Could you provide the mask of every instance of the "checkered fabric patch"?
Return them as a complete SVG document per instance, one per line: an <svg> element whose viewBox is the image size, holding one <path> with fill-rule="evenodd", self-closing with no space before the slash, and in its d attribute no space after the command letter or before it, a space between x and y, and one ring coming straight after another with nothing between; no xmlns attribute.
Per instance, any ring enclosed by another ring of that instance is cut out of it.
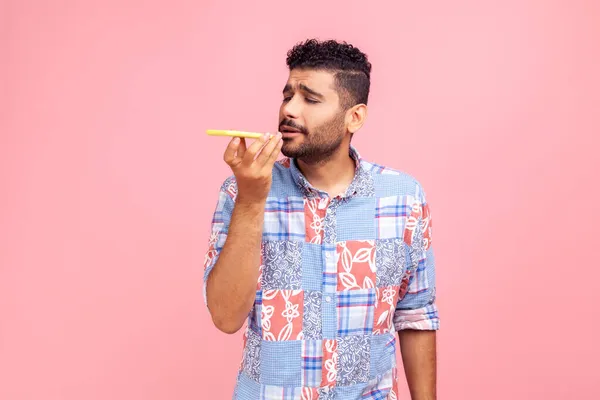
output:
<svg viewBox="0 0 600 400"><path fill-rule="evenodd" d="M321 340L304 340L302 348L302 374L303 372L302 382L303 386L315 387L319 386L321 380L323 357L323 349Z"/></svg>
<svg viewBox="0 0 600 400"><path fill-rule="evenodd" d="M304 199L300 197L289 197L285 198L268 198L265 208L263 231L263 237L267 240L281 240L304 241L305 237L304 210Z"/></svg>
<svg viewBox="0 0 600 400"><path fill-rule="evenodd" d="M410 196L391 196L387 197L379 198L377 202L375 217L376 223L376 231L378 239L384 239L401 238L404 233L406 216L410 215L411 209L414 199Z"/></svg>
<svg viewBox="0 0 600 400"><path fill-rule="evenodd" d="M373 328L374 308L376 297L376 293L374 289L364 289L362 290L357 290L341 292L338 293L337 313L338 315L338 336L357 335L363 335L370 334Z"/></svg>

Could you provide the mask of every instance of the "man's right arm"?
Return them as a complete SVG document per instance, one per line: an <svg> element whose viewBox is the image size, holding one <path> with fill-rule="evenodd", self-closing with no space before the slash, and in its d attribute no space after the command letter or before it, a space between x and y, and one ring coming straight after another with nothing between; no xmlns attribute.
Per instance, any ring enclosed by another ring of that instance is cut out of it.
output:
<svg viewBox="0 0 600 400"><path fill-rule="evenodd" d="M222 227L226 232L223 236L222 248L214 255L216 262L210 266L206 278L206 302L214 324L220 330L227 333L235 333L242 327L254 303L259 272L261 253L262 230L264 221L264 210L272 179L272 168L279 154L282 145L280 133L270 139L264 137L256 141L246 149L245 140L236 138L231 141L224 155L224 159L234 173L236 187L235 206L224 204L222 209L228 208L231 214L222 220L227 220L227 226ZM226 202L232 202L233 198L226 198Z"/></svg>
<svg viewBox="0 0 600 400"><path fill-rule="evenodd" d="M256 203L248 204L241 201L237 201L232 213L226 241L214 266L206 281L207 303L213 322L218 329L226 333L235 333L240 329L253 305L255 299L261 254L261 243L264 212L264 203Z"/></svg>

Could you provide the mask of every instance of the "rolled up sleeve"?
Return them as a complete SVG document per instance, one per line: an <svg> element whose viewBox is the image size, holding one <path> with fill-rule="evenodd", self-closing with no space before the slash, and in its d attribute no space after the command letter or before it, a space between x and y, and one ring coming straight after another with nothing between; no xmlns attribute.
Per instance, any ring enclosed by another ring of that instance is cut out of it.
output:
<svg viewBox="0 0 600 400"><path fill-rule="evenodd" d="M233 178L228 178L223 184L219 193L217 204L214 211L212 219L208 244L208 248L205 254L204 261L203 288L203 297L206 306L207 304L207 296L206 292L207 286L207 280L218 259L226 241L229 226L233 210L236 191L236 186Z"/></svg>
<svg viewBox="0 0 600 400"><path fill-rule="evenodd" d="M409 329L418 330L438 330L440 322L436 302L436 277L434 252L431 240L431 213L422 189L418 186L416 201L412 208L411 214L408 218L405 234L405 243L408 248L409 257L408 266L404 276L394 316L394 324L396 331Z"/></svg>

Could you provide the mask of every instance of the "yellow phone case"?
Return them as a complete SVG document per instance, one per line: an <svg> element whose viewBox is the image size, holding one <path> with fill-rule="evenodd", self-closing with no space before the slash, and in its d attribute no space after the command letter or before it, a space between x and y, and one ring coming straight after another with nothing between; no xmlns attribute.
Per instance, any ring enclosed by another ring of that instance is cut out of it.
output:
<svg viewBox="0 0 600 400"><path fill-rule="evenodd" d="M206 133L211 136L219 136L236 137L251 138L256 139L260 138L264 134L255 132L249 132L230 130L207 130Z"/></svg>

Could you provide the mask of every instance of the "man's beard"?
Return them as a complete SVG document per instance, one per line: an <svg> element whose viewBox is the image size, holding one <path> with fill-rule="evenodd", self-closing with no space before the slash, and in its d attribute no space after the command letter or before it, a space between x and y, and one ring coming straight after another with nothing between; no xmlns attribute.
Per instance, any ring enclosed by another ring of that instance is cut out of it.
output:
<svg viewBox="0 0 600 400"><path fill-rule="evenodd" d="M305 128L303 131L304 137L303 143L296 145L292 144L290 140L287 144L285 138L281 152L287 157L298 159L308 163L322 162L330 158L339 148L344 138L343 132L345 113L339 113L333 119L314 129L307 134ZM283 120L282 124L293 126L299 129L302 128L288 120Z"/></svg>

